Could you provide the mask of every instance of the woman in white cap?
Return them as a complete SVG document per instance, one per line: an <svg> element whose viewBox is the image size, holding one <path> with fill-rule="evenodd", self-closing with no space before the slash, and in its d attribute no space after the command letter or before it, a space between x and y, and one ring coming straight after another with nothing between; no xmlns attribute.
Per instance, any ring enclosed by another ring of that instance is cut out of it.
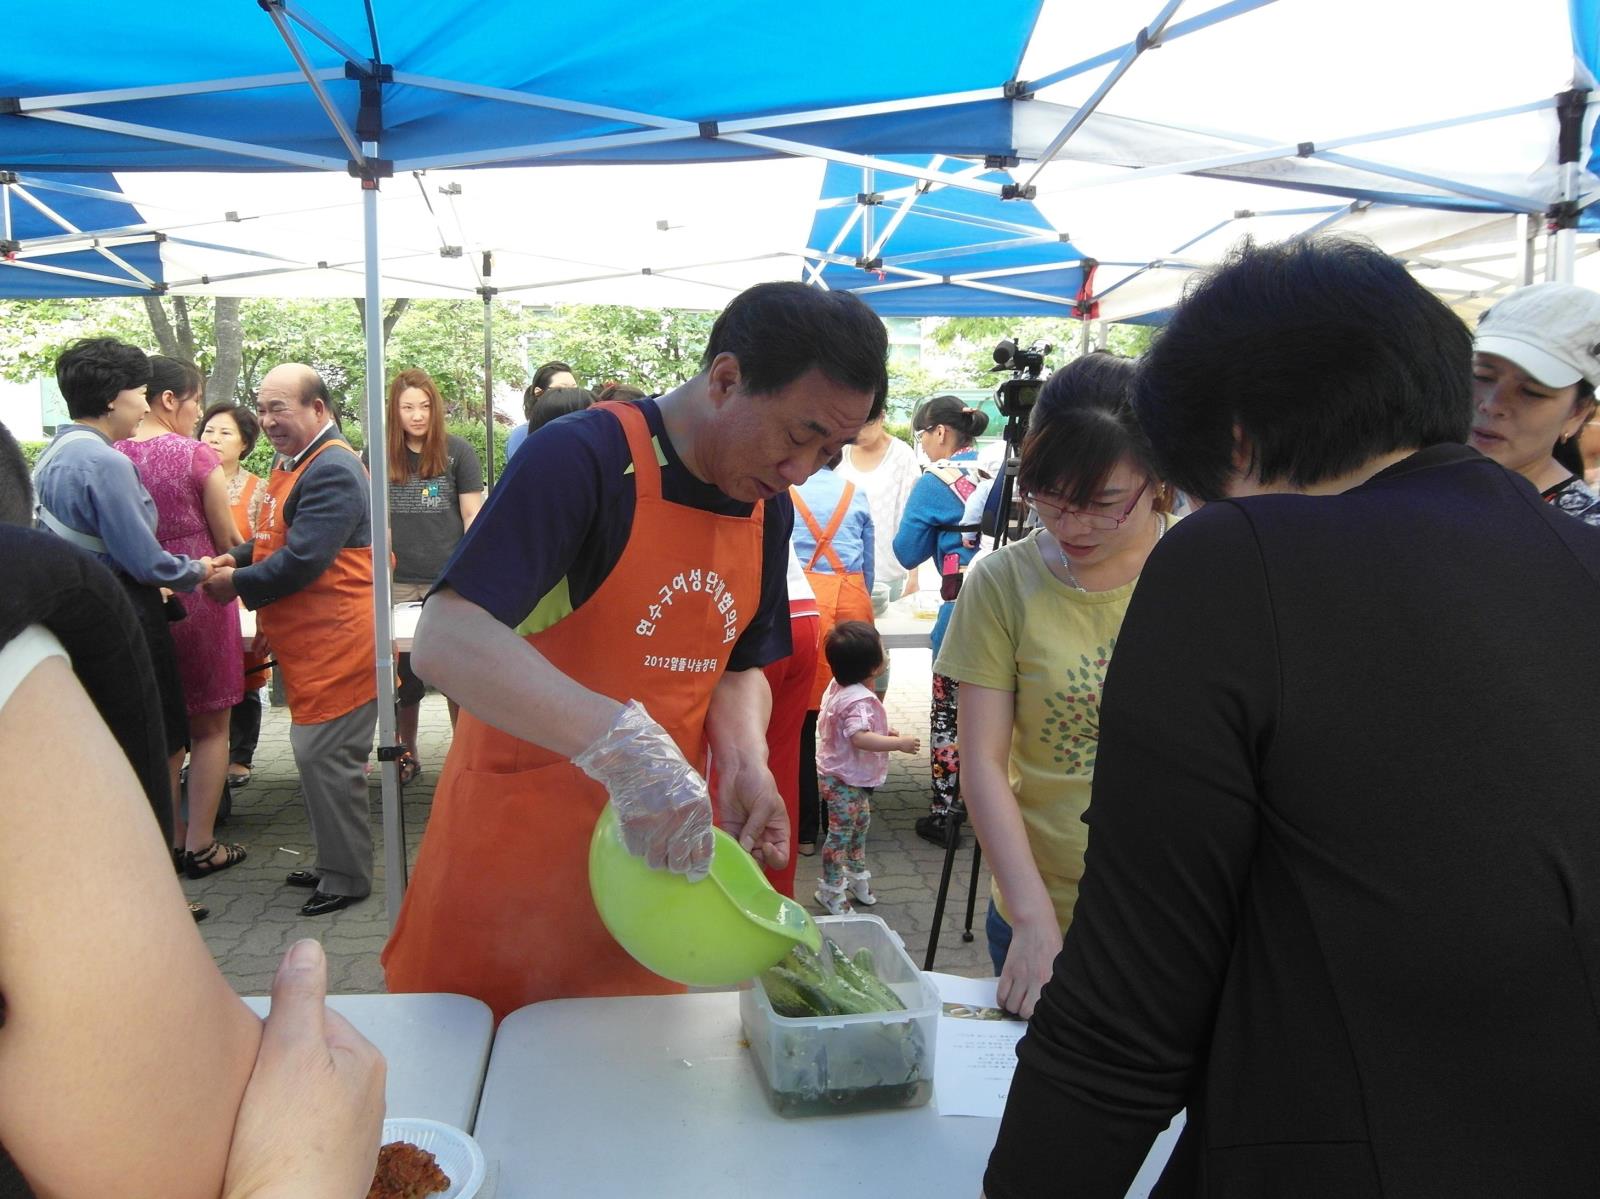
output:
<svg viewBox="0 0 1600 1199"><path fill-rule="evenodd" d="M1600 294L1568 283L1541 283L1517 290L1482 316L1474 343L1475 413L1469 441L1480 452L1528 479L1546 500L1590 524L1600 525L1600 496L1586 484L1578 437L1596 410L1596 385L1600 383Z"/></svg>

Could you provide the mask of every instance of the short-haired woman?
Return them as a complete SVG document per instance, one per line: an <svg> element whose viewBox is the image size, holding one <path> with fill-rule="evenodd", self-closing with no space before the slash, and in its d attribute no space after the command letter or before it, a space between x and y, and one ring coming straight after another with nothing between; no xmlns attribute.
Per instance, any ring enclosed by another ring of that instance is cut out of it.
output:
<svg viewBox="0 0 1600 1199"><path fill-rule="evenodd" d="M912 489L893 541L894 558L908 571L932 557L941 577L941 605L929 637L936 661L964 574L977 549L965 544L961 531L965 505L984 476L977 466L976 438L987 428L988 416L955 396L943 395L926 401L914 413L912 425L920 448L931 464ZM914 823L918 836L942 846L946 843L949 809L959 793L959 762L956 744L956 689L953 681L935 671L933 678L930 727L931 798L929 812Z"/></svg>
<svg viewBox="0 0 1600 1199"><path fill-rule="evenodd" d="M391 546L395 561L393 598L396 603L422 602L484 503L485 494L481 467L471 444L446 432L444 404L430 375L414 368L397 373L389 388L387 434ZM411 670L410 653L399 654L398 736L403 748L399 761L400 781L411 783L423 769L415 753L421 701L426 687ZM457 708L452 700L448 704L453 724Z"/></svg>
<svg viewBox="0 0 1600 1199"><path fill-rule="evenodd" d="M1592 798L1600 757L1584 690L1600 672L1600 640L1588 633L1600 601L1600 530L1555 511L1524 483L1465 445L1473 421L1470 333L1400 262L1368 244L1315 238L1242 250L1191 292L1140 364L1133 403L1169 482L1209 503L1176 526L1151 556L1124 622L1103 695L1087 860L1072 925L1023 1041L984 1190L993 1199L1069 1191L1077 1199L1122 1199L1159 1131L1184 1107L1189 1121L1158 1188L1164 1193L1275 1199L1282 1196L1592 1195L1600 1171L1595 878L1600 878L1600 817Z"/></svg>
<svg viewBox="0 0 1600 1199"><path fill-rule="evenodd" d="M1018 487L1038 515L1043 527L985 557L969 572L934 670L958 682L964 800L994 875L987 929L1001 1006L1027 1017L1032 1011L1072 918L1087 836L1081 819L1089 801L1098 745L1100 694L1119 631L1146 559L1169 525L1169 496L1129 402L1134 362L1109 353L1093 353L1059 371L1046 383L1021 453Z"/></svg>
<svg viewBox="0 0 1600 1199"><path fill-rule="evenodd" d="M256 446L260 433L259 421L253 410L230 401L219 401L210 405L202 415L199 438L217 453L227 485L228 502L236 528L245 540L252 540L267 493L259 478L241 465ZM230 714L227 783L232 789L250 782L254 754L259 738L262 713L260 690L267 682L269 654L250 649L244 653L244 692Z"/></svg>
<svg viewBox="0 0 1600 1199"><path fill-rule="evenodd" d="M1473 369L1476 410L1469 444L1529 480L1545 500L1591 524L1600 525L1600 496L1587 484L1579 439L1596 410L1596 386L1600 381L1600 294L1583 287L1561 283L1541 283L1515 291L1484 314L1474 342Z"/></svg>

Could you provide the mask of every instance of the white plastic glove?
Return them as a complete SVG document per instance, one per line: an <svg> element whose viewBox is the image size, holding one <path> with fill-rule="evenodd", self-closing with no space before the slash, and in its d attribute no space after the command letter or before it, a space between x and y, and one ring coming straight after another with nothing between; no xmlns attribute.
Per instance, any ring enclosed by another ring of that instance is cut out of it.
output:
<svg viewBox="0 0 1600 1199"><path fill-rule="evenodd" d="M672 738L637 701L629 701L605 734L575 758L572 763L605 787L619 820L625 846L633 854L644 857L649 867L685 874L692 882L707 876L713 852L712 809L704 780L685 759Z"/></svg>

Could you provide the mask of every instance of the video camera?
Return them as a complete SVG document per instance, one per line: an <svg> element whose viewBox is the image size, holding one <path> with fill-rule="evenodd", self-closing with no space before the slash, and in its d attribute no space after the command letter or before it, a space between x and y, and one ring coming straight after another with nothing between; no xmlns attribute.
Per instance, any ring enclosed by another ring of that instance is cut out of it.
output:
<svg viewBox="0 0 1600 1199"><path fill-rule="evenodd" d="M1043 384L1041 377L1046 356L1054 349L1050 343L1038 341L1025 348L1019 348L1014 339L1003 339L994 348L993 357L996 364L990 373L1011 372L1012 378L1002 381L997 390L997 402L1000 412L1008 418L1025 421L1033 408Z"/></svg>

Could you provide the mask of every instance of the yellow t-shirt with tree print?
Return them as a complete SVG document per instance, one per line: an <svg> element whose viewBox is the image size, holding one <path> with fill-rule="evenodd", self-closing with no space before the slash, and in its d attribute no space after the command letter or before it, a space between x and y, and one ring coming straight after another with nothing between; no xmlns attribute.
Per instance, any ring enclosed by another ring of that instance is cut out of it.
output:
<svg viewBox="0 0 1600 1199"><path fill-rule="evenodd" d="M1015 711L1009 759L1009 781L1021 811L1034 861L1050 894L1063 933L1070 922L1083 869L1088 830L1081 818L1088 805L1098 745L1100 701L1106 670L1136 583L1103 592L1082 592L1057 579L1044 564L1040 543L1042 532L994 551L967 571L935 669L960 682L1015 693ZM1002 916L1011 919L997 881L991 891Z"/></svg>

